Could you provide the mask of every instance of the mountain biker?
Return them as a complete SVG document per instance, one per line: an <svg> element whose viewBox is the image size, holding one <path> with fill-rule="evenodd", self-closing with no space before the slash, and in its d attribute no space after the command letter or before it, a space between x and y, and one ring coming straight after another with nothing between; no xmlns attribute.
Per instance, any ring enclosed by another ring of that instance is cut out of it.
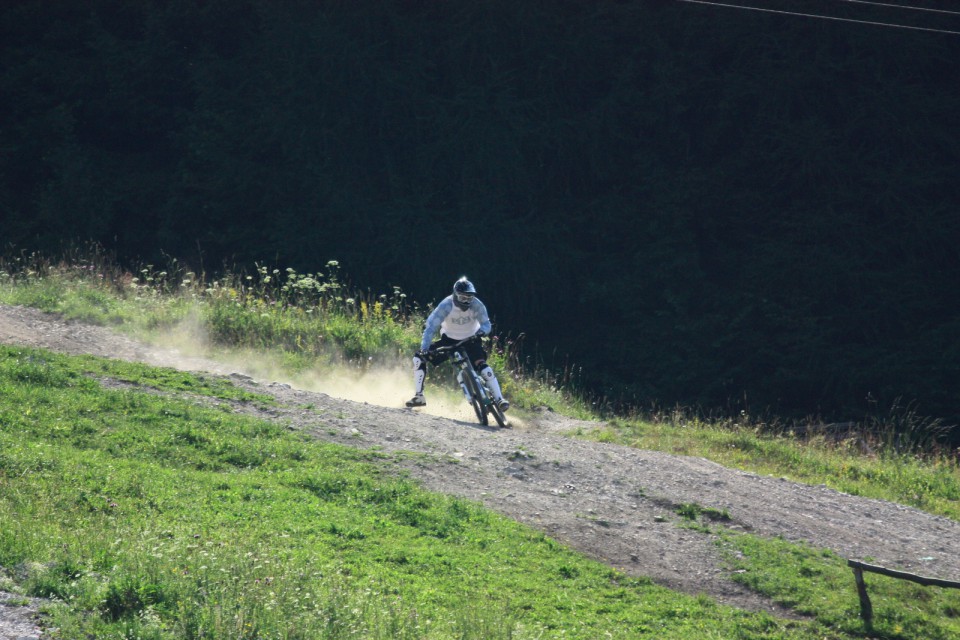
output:
<svg viewBox="0 0 960 640"><path fill-rule="evenodd" d="M450 358L449 353L433 353L437 348L451 345L470 337L487 335L491 330L491 324L486 307L476 296L474 285L464 276L454 283L452 294L443 299L428 316L419 349L413 356L415 395L405 405L409 407L426 406L423 390L428 363L438 365ZM503 396L499 383L493 370L486 362L487 354L479 339L463 345L478 373L484 378L502 412L509 408L509 403ZM432 339L439 329L441 339L431 344Z"/></svg>

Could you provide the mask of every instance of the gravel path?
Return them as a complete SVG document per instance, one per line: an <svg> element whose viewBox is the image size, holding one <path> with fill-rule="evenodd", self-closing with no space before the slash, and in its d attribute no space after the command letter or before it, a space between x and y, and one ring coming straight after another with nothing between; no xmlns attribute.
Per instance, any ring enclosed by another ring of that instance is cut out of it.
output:
<svg viewBox="0 0 960 640"><path fill-rule="evenodd" d="M465 419L454 419L403 408L353 401L270 381L258 381L221 364L138 343L104 328L66 322L31 309L0 306L0 342L44 347L67 353L87 353L228 375L239 385L275 396L279 406L266 409L237 404L240 410L311 433L318 438L355 447L424 454L402 457L410 475L429 489L474 500L541 531L583 553L632 575L646 576L660 584L692 594L705 593L725 604L787 616L793 614L733 582L710 534L680 527L674 506L688 502L727 512L731 519L724 526L765 536L777 536L833 550L846 558L870 558L876 564L951 580L960 580L960 523L893 503L847 495L821 486L809 486L730 469L706 460L580 440L563 435L588 424L545 411L513 415L511 429L485 428ZM0 640L6 640L3 627L7 609L0 606ZM385 402L400 405L403 398L386 397Z"/></svg>

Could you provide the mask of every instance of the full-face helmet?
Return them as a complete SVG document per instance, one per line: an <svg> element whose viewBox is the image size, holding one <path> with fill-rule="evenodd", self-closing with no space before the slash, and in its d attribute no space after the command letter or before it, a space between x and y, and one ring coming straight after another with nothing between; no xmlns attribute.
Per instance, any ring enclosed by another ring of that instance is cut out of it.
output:
<svg viewBox="0 0 960 640"><path fill-rule="evenodd" d="M453 302L460 310L467 310L475 297L476 291L473 284L464 276L454 283L453 290Z"/></svg>

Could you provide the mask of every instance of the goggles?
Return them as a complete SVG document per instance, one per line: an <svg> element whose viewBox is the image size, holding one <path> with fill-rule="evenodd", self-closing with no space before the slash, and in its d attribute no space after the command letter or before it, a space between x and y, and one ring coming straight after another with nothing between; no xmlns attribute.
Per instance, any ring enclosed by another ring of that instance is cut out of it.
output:
<svg viewBox="0 0 960 640"><path fill-rule="evenodd" d="M457 293L456 296L457 301L463 303L467 304L471 303L475 296L469 293Z"/></svg>

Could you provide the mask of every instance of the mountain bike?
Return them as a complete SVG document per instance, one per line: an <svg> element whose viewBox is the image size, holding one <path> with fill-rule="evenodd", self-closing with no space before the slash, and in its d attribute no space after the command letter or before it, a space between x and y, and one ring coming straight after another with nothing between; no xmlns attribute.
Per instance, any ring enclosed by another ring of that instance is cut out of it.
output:
<svg viewBox="0 0 960 640"><path fill-rule="evenodd" d="M456 380L468 402L472 405L478 420L484 427L489 424L489 415L493 415L496 422L501 428L507 427L507 422L504 414L493 397L482 376L478 373L466 352L465 345L474 340L479 340L480 336L473 336L451 345L434 349L432 353L437 354L449 353L455 366L459 369L456 375Z"/></svg>

